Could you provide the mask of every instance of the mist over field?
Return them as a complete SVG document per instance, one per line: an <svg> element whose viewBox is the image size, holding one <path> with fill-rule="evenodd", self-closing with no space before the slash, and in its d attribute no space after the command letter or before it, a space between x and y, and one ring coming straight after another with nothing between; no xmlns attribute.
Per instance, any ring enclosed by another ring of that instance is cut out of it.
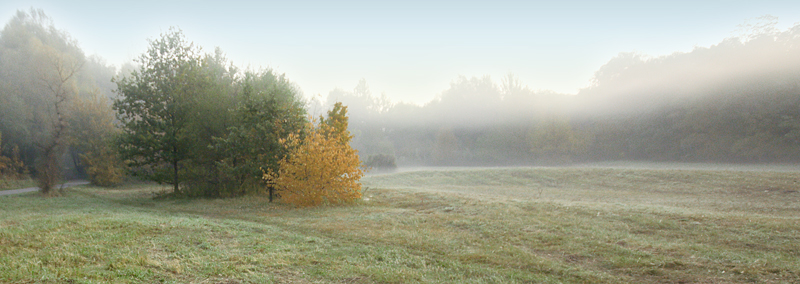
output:
<svg viewBox="0 0 800 284"><path fill-rule="evenodd" d="M297 100L305 115L322 116L338 101L346 105L353 146L367 166L375 169L396 166L468 166L569 165L616 161L717 163L796 163L800 159L800 24L780 29L776 17L765 16L740 25L737 33L708 46L696 46L691 50L654 56L638 52L619 52L595 71L588 85L569 95L529 85L512 72L502 76L454 76L447 87L424 103L410 103L373 90L369 81L363 78L352 88L335 88L323 95L303 94L304 86L292 80L291 74L284 74L272 68L237 66L226 57L224 41L216 49L196 45L190 37L185 40L215 73L217 83L245 85L202 90L229 96L221 102L212 95L197 97L196 114L220 115L207 104L230 103L229 111L234 109L250 77L262 80L259 86L268 89L272 81L279 82L287 101ZM103 114L110 130L116 122L110 109L102 107L120 98L119 83L131 78L142 66L141 58L118 65L108 64L99 53L88 57L81 48L80 38L74 38L41 10L19 11L5 26L0 37L0 82L0 128L3 156L14 158L29 166L35 164L42 144L62 145L63 138L47 136L71 123L76 133L98 136L106 135L92 134L92 116ZM224 136L233 118L198 117L207 138ZM69 145L66 165L72 164L73 176L85 174L77 162L84 150ZM76 109L93 108L94 114L69 115L71 101L86 101ZM192 159L213 161L214 157Z"/></svg>
<svg viewBox="0 0 800 284"><path fill-rule="evenodd" d="M396 155L400 163L432 165L508 165L523 164L544 165L613 160L638 160L642 161L784 163L798 161L800 152L800 84L800 25L780 32L769 26L754 30L742 37L731 37L709 47L698 47L691 51L655 57L634 53L621 53L596 71L590 86L573 95L531 89L511 74L498 80L488 77L459 77L435 99L423 105L391 102L384 97L371 94L364 80L352 91L334 90L327 97L327 101L342 101L351 108L351 128L356 135L354 143L363 155L383 153Z"/></svg>
<svg viewBox="0 0 800 284"><path fill-rule="evenodd" d="M800 23L787 26L772 16L753 17L774 12L790 20L800 20L800 3L764 0L747 2L675 1L224 1L36 1L46 9L19 9L20 1L0 1L0 110L0 283L800 283Z"/></svg>

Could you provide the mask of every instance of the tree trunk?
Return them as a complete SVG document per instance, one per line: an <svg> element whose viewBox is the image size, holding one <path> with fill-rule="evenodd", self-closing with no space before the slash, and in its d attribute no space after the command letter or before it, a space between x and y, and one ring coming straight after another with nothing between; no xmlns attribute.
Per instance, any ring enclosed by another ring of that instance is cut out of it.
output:
<svg viewBox="0 0 800 284"><path fill-rule="evenodd" d="M274 187L272 186L268 186L269 196L269 201L270 203L273 202Z"/></svg>
<svg viewBox="0 0 800 284"><path fill-rule="evenodd" d="M173 161L173 169L174 173L173 178L173 191L175 194L179 194L180 193L179 189L179 185L178 166L178 161L179 160L175 159Z"/></svg>

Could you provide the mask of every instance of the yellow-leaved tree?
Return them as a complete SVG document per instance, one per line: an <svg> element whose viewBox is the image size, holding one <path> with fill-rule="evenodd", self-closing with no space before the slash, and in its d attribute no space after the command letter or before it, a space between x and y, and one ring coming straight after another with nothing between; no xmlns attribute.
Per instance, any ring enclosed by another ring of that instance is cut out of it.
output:
<svg viewBox="0 0 800 284"><path fill-rule="evenodd" d="M330 204L348 202L361 198L361 185L359 181L364 174L357 151L349 146L352 136L347 129L348 121L346 114L348 108L337 102L333 109L328 112L328 119L322 118L316 126L313 119L308 124L302 136L298 133L291 134L288 138L280 141L291 151L279 163L278 172L267 171L263 178L272 186L280 192L281 199L287 203L302 207L315 206L326 203Z"/></svg>
<svg viewBox="0 0 800 284"><path fill-rule="evenodd" d="M114 124L114 114L107 97L95 92L88 96L74 100L74 109L70 122L72 133L71 146L78 151L80 162L85 168L90 182L95 185L104 186L114 186L122 183L126 175L123 161L113 144L119 130Z"/></svg>

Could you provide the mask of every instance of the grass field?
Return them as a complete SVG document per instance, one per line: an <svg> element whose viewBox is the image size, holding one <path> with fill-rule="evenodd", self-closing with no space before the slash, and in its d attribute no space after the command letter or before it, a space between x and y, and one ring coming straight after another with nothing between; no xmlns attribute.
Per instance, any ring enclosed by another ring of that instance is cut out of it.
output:
<svg viewBox="0 0 800 284"><path fill-rule="evenodd" d="M164 187L140 184L110 190L90 187L70 188L65 197L44 198L34 193L0 199L0 282L23 283L409 283L422 282L463 283L800 283L800 172L542 168L521 168L408 172L366 177L365 199L357 204L306 209L267 203L264 197L180 200L151 198Z"/></svg>

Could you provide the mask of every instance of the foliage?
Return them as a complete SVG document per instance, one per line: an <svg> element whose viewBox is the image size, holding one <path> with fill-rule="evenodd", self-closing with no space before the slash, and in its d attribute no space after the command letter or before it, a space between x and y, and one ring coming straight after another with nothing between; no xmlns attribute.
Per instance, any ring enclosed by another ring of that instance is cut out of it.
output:
<svg viewBox="0 0 800 284"><path fill-rule="evenodd" d="M114 102L114 108L117 112L123 130L120 142L122 154L138 175L157 182L172 184L175 193L180 194L179 184L185 180L181 175L185 161L190 158L191 143L196 139L189 131L193 106L193 97L200 86L195 81L200 59L194 46L186 41L181 30L171 29L158 39L151 41L148 50L136 61L142 65L128 76L115 78L120 97Z"/></svg>
<svg viewBox="0 0 800 284"><path fill-rule="evenodd" d="M64 43L63 47L33 43L32 48L34 52L29 60L36 65L35 70L36 77L44 89L42 93L42 109L38 114L40 129L35 136L35 145L39 151L39 160L36 167L36 176L38 184L43 194L52 194L55 185L62 177L62 157L66 149L68 137L68 127L69 105L78 92L77 82L75 77L84 64L84 56L77 46L77 43L69 39L67 35L56 32L52 36L62 38Z"/></svg>
<svg viewBox="0 0 800 284"><path fill-rule="evenodd" d="M25 174L25 169L24 164L20 159L19 161L18 148L16 147L12 147L14 148L10 151L11 157L3 156L1 151L0 152L0 179L19 179L23 178ZM0 151L3 148L2 133L0 131Z"/></svg>
<svg viewBox="0 0 800 284"><path fill-rule="evenodd" d="M306 121L305 112L297 96L297 90L282 76L277 76L271 71L257 73L247 72L242 83L243 99L232 113L235 124L229 127L225 136L214 139L213 148L223 157L215 165L219 170L218 178L228 180L227 184L233 183L228 190L219 194L223 196L240 195L263 188L262 170L278 171L278 161L286 155L288 149L281 144L280 140L301 130ZM270 196L274 195L273 188L269 188ZM227 183L220 181L220 186Z"/></svg>
<svg viewBox="0 0 800 284"><path fill-rule="evenodd" d="M241 93L238 78L238 69L229 63L220 49L216 49L214 54L207 54L200 57L199 64L191 77L192 93L188 101L191 106L187 121L186 134L192 138L186 146L187 159L181 164L183 180L180 194L192 196L205 196L212 197L237 195L241 188L241 184L237 184L217 165L220 160L225 158L225 153L214 145L216 139L225 136L228 128L237 125L233 111L236 107Z"/></svg>
<svg viewBox="0 0 800 284"><path fill-rule="evenodd" d="M75 102L92 95L105 96L110 95L110 79L114 71L97 57L86 58L75 40L65 32L57 29L50 18L41 10L32 9L28 11L18 11L0 33L0 130L4 135L5 144L2 153L16 161L16 173L21 177L30 173L37 177L44 193L49 193L52 186L66 174L73 176L82 171L80 165L72 172L71 166L65 166L64 156L78 160L81 151L70 147L69 142L78 139L74 135L72 120L76 110Z"/></svg>
<svg viewBox="0 0 800 284"><path fill-rule="evenodd" d="M212 54L201 55L200 50L186 41L180 30L172 29L152 43L149 51L138 60L143 65L129 75L116 78L120 95L114 104L123 127L121 143L123 156L137 175L156 182L173 184L173 194L191 196L228 197L246 194L263 188L262 169L277 169L277 164L287 151L278 141L302 128L305 121L305 111L302 107L298 89L282 75L269 70L241 72L229 63L219 48Z"/></svg>
<svg viewBox="0 0 800 284"><path fill-rule="evenodd" d="M570 162L574 156L583 154L585 150L586 141L577 135L570 125L567 119L553 117L542 121L534 128L529 132L529 143L531 151L537 159L541 159L547 163L557 163Z"/></svg>
<svg viewBox="0 0 800 284"><path fill-rule="evenodd" d="M35 167L35 175L44 194L52 194L51 189L61 177L61 159L66 149L66 141L69 136L67 119L69 115L69 104L79 92L77 76L84 63L84 56L77 43L64 32L56 29L49 18L40 10L32 10L28 13L19 10L0 33L0 113L0 131L4 132L13 148L19 147L21 159L27 164Z"/></svg>
<svg viewBox="0 0 800 284"><path fill-rule="evenodd" d="M365 166L369 168L384 169L393 169L397 168L396 159L394 155L384 154L376 154L368 156L368 157L364 163L364 167Z"/></svg>
<svg viewBox="0 0 800 284"><path fill-rule="evenodd" d="M70 124L72 128L72 138L70 143L79 153L80 162L87 172L89 181L93 184L100 186L114 186L123 182L125 175L125 169L116 147L113 145L119 132L118 128L114 124L114 115L107 98L96 93L92 96L81 98L75 102Z"/></svg>
<svg viewBox="0 0 800 284"><path fill-rule="evenodd" d="M286 139L282 141L287 148L291 149L288 155L279 161L279 171L265 170L264 179L268 181L270 185L280 190L282 200L288 203L303 207L310 206L317 206L324 203L338 203L347 202L361 198L361 184L358 182L364 173L360 167L360 161L356 150L352 149L349 144L352 137L347 129L347 108L338 102L328 114L328 119L321 119L316 127L311 121L306 126L306 131L302 137L299 133L293 133Z"/></svg>
<svg viewBox="0 0 800 284"><path fill-rule="evenodd" d="M0 178L5 177L6 173L10 167L11 163L11 159L7 157L0 155ZM2 132L0 132L0 149L2 149ZM1 151L0 154L2 154Z"/></svg>
<svg viewBox="0 0 800 284"><path fill-rule="evenodd" d="M349 123L347 113L347 106L343 106L342 102L336 102L332 109L328 111L328 118L320 117L320 125L325 124L329 127L323 128L325 133L330 137L338 138L341 144L349 144L353 137L349 132L348 127Z"/></svg>

